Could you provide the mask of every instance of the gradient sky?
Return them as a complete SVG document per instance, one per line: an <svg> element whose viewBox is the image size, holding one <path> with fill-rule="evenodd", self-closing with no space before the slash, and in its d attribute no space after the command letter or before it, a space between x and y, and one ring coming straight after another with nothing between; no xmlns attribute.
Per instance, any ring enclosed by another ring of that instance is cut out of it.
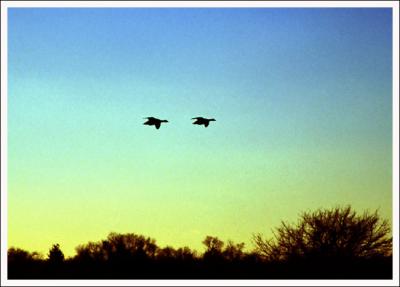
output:
<svg viewBox="0 0 400 287"><path fill-rule="evenodd" d="M52 243L59 243L66 255L73 255L77 245L105 238L109 232L132 232L155 238L160 246L189 247L203 251L201 242L207 234L246 243L251 250L251 234L260 232L267 235L283 221L296 222L300 212L349 204L359 211L378 209L384 218L391 219L392 141L392 15L390 9L377 8L335 9L148 9L138 8L124 9L13 8L9 10L8 133L8 211L9 245L46 254ZM158 130L143 125L146 115L170 120ZM217 119L207 128L191 125L193 116L213 117Z"/></svg>

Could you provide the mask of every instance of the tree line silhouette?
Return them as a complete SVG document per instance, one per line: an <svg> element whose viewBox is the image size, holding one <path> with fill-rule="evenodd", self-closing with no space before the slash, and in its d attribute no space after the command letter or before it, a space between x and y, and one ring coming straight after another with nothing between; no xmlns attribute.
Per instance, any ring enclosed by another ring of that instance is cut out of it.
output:
<svg viewBox="0 0 400 287"><path fill-rule="evenodd" d="M205 251L201 254L187 247L175 249L169 246L162 248L157 245L154 239L132 233L124 234L110 233L106 239L96 242L89 242L76 248L76 255L66 259L58 243L53 245L45 258L37 252L30 252L17 248L8 248L8 279L392 279L392 239L390 235L390 228L387 220L381 220L377 212L372 213L366 212L359 216L348 206L302 213L297 224L290 224L283 222L275 229L273 238L265 238L260 234L253 235L254 250L245 252L245 243L223 242L218 237L208 236L203 240Z"/></svg>

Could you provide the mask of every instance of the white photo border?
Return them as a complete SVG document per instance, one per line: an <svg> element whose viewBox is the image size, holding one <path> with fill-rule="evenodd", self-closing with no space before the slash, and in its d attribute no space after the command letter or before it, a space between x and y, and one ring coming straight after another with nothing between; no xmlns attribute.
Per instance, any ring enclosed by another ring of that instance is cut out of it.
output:
<svg viewBox="0 0 400 287"><path fill-rule="evenodd" d="M1 286L130 286L134 285L145 286L262 286L268 285L275 286L399 286L399 280L399 139L399 3L395 1L1 1L1 282ZM393 211L392 215L393 225L393 280L249 280L8 280L7 275L7 196L8 189L7 182L7 96L8 70L7 54L8 24L7 17L9 8L27 8L29 7L46 7L63 8L67 7L88 8L126 7L143 8L172 8L176 7L205 8L285 8L297 7L322 8L336 7L345 8L377 7L392 8L393 52L392 58L393 62L392 126L393 130L393 168L392 203Z"/></svg>

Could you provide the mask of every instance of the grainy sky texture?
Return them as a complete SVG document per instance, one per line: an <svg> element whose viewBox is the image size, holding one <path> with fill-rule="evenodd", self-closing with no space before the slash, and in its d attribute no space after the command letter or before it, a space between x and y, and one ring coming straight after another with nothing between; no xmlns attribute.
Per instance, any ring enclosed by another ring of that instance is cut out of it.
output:
<svg viewBox="0 0 400 287"><path fill-rule="evenodd" d="M392 112L392 17L390 9L376 8L221 9L67 8L14 8L9 10L8 177L9 245L46 254L52 243L59 243L66 255L73 255L78 244L104 239L109 232L132 232L156 238L158 245L187 246L202 251L201 242L207 234L244 243L251 249L251 234L260 232L267 235L284 220L292 222L304 211L350 204L358 211L378 209L385 219L391 216ZM148 115L170 120L158 130L142 124ZM194 116L213 117L217 119L207 128L190 124Z"/></svg>

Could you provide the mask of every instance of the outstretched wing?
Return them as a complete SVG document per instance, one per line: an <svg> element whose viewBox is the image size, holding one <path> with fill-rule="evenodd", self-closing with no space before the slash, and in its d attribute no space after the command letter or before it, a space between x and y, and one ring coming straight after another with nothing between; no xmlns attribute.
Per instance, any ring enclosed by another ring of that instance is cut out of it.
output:
<svg viewBox="0 0 400 287"><path fill-rule="evenodd" d="M209 123L209 121L206 121L204 124L205 127L208 127Z"/></svg>
<svg viewBox="0 0 400 287"><path fill-rule="evenodd" d="M195 120L204 119L201 117L194 117L196 118L192 118L192 120L197 119Z"/></svg>
<svg viewBox="0 0 400 287"><path fill-rule="evenodd" d="M161 123L160 122L156 122L155 125L156 129L159 129L161 125Z"/></svg>
<svg viewBox="0 0 400 287"><path fill-rule="evenodd" d="M143 119L154 120L157 118L151 117L146 117Z"/></svg>

